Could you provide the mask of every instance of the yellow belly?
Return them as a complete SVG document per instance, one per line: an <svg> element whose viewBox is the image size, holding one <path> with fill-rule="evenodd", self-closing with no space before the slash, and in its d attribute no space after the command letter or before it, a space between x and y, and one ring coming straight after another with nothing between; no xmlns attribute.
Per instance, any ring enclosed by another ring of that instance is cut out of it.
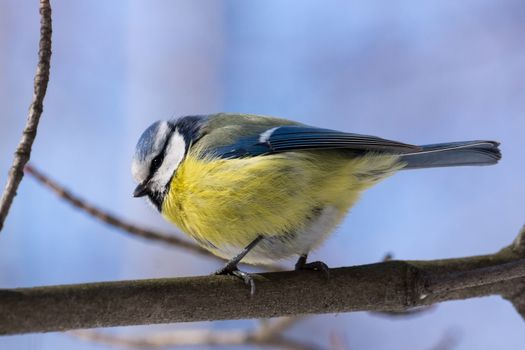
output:
<svg viewBox="0 0 525 350"><path fill-rule="evenodd" d="M233 256L236 249L241 249L260 235L280 242L280 237L291 237L295 240L301 240L301 232L311 232L312 216L321 209L328 208L333 212L333 223L323 225L320 239L311 244L316 246L337 226L348 210L357 200L360 192L402 167L394 156L368 156L351 159L345 154L329 151L293 152L242 159L220 159L200 156L198 151L190 152L175 174L163 203L162 213L165 218L174 223L183 231L194 238L203 246L218 255L227 258ZM281 255L303 254L284 239L282 244L289 244L291 249ZM263 261L264 252L261 247L257 253L263 256L253 262ZM250 261L248 253L246 261Z"/></svg>

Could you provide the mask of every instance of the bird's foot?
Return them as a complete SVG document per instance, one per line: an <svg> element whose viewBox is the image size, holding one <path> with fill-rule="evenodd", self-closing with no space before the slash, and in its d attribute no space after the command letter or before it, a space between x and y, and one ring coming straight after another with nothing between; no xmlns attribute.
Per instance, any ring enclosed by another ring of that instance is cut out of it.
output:
<svg viewBox="0 0 525 350"><path fill-rule="evenodd" d="M320 261L316 261L308 263L306 261L307 257L306 255L302 255L298 260L296 264L295 265L295 270L303 270L318 271L322 272L325 276L327 278L329 278L330 274L330 270L329 268L324 262Z"/></svg>
<svg viewBox="0 0 525 350"><path fill-rule="evenodd" d="M246 285L250 286L250 295L253 296L255 292L255 283L253 278L249 273L242 271L238 269L237 265L227 264L225 266L215 272L215 275L229 275L234 276L243 280Z"/></svg>

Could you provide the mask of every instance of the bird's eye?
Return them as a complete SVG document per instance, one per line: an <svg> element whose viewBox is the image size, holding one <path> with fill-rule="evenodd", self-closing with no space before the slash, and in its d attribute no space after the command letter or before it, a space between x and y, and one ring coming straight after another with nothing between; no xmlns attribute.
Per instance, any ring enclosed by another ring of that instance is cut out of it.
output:
<svg viewBox="0 0 525 350"><path fill-rule="evenodd" d="M153 173L159 169L161 165L162 161L162 157L160 154L153 159L151 163L150 172Z"/></svg>

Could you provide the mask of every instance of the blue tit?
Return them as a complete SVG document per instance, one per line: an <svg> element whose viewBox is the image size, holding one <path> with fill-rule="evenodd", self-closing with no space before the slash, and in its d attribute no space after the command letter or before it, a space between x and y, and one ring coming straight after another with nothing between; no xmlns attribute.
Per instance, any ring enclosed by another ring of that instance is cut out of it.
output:
<svg viewBox="0 0 525 350"><path fill-rule="evenodd" d="M135 197L146 196L163 217L177 226L202 246L228 262L218 273L236 275L251 283L251 276L238 270L237 265L241 259L249 264L265 264L298 255L297 269L325 269L326 265L320 262L306 263L307 254L319 246L338 225L363 191L399 170L407 169L471 165L489 165L497 163L502 157L496 141L465 141L418 146L370 136L313 127L284 119L254 115L221 113L202 116L188 116L173 120L155 122L145 130L138 142L132 164L132 174L138 184L134 193Z"/></svg>

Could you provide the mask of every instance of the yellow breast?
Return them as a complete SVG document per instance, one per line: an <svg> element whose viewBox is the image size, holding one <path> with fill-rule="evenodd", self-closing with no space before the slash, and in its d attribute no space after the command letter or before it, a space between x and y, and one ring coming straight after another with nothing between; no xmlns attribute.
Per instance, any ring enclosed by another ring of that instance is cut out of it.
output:
<svg viewBox="0 0 525 350"><path fill-rule="evenodd" d="M214 251L222 246L235 247L244 247L259 235L268 236L276 236L285 235L290 232L300 232L305 226L314 211L327 206L335 207L340 214L333 226L334 228L358 198L360 192L401 167L396 158L391 156L370 156L351 159L347 156L340 153L327 151L293 152L242 159L221 159L210 157L202 157L197 150L189 153L174 175L168 193L163 201L162 215L210 250Z"/></svg>

